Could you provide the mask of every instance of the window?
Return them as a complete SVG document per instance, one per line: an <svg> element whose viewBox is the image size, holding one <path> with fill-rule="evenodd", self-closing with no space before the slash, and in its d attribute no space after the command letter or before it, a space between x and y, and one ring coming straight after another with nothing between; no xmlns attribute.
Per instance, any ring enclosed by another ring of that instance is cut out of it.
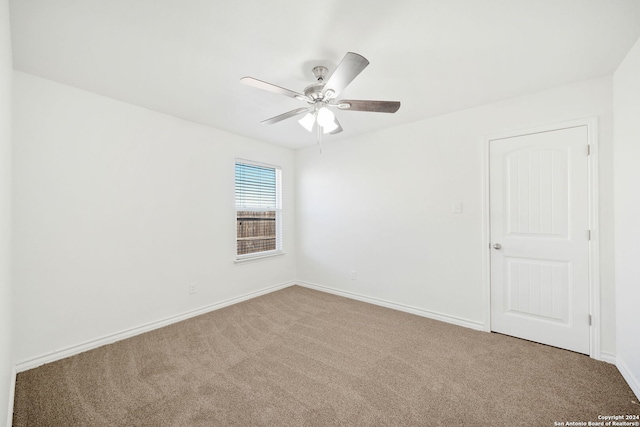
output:
<svg viewBox="0 0 640 427"><path fill-rule="evenodd" d="M278 167L240 160L236 160L235 167L235 186L237 241L236 258L242 259L281 253L282 246L281 191L281 169Z"/></svg>

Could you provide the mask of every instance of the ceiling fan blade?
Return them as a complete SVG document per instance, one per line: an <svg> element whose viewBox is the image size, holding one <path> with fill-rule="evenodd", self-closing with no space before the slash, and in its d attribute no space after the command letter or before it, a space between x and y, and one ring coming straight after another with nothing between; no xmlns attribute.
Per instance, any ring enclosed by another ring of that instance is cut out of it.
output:
<svg viewBox="0 0 640 427"><path fill-rule="evenodd" d="M372 112L395 113L400 107L401 103L396 101L382 101L360 100L339 100L335 105L342 110L361 111Z"/></svg>
<svg viewBox="0 0 640 427"><path fill-rule="evenodd" d="M340 93L369 65L369 61L361 55L352 52L348 52L328 79L323 89L323 94L328 97L335 97Z"/></svg>
<svg viewBox="0 0 640 427"><path fill-rule="evenodd" d="M250 77L244 77L240 79L244 84L275 93L284 95L292 98L296 98L308 102L312 102L312 100L306 96L300 93L269 83Z"/></svg>
<svg viewBox="0 0 640 427"><path fill-rule="evenodd" d="M274 124L283 120L308 112L312 110L312 108L299 108L294 110L293 110L260 122L262 124Z"/></svg>

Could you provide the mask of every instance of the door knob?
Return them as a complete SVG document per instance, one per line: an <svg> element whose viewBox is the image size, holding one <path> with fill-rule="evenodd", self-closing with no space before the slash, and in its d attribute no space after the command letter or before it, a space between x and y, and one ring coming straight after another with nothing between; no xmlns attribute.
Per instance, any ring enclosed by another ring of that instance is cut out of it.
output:
<svg viewBox="0 0 640 427"><path fill-rule="evenodd" d="M497 243L496 242L493 246L494 249L499 250L502 248L501 244Z"/></svg>

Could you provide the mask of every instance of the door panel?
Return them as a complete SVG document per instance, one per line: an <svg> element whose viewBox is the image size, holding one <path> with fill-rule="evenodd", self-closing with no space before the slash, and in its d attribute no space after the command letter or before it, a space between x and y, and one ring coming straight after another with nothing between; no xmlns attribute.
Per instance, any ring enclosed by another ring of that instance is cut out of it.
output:
<svg viewBox="0 0 640 427"><path fill-rule="evenodd" d="M500 249L491 248L491 330L583 353L589 353L588 215L587 126L569 128L490 141L490 195L491 243L501 245Z"/></svg>
<svg viewBox="0 0 640 427"><path fill-rule="evenodd" d="M559 322L566 324L569 319L570 294L569 284L570 263L544 260L506 258L508 275L506 282L506 296L508 303L507 311L516 315L534 316L539 319L544 319Z"/></svg>
<svg viewBox="0 0 640 427"><path fill-rule="evenodd" d="M540 237L568 237L567 175L562 169L567 162L567 153L559 150L531 149L517 150L506 155L506 183L509 187L506 202L509 209L505 218L507 233L512 235L523 234Z"/></svg>

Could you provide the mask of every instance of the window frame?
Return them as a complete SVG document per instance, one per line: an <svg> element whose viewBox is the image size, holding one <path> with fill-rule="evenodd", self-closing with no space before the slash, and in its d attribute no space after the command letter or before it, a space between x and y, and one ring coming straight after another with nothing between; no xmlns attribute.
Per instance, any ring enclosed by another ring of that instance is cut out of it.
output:
<svg viewBox="0 0 640 427"><path fill-rule="evenodd" d="M236 225L235 238L235 262L240 263L253 260L282 255L284 254L283 248L282 211L282 169L280 166L241 158L235 158L234 163L234 200L235 216L234 220ZM275 208L269 208L247 205L239 205L236 191L237 181L236 169L238 164L243 165L272 169L275 171ZM275 249L263 251L258 251L246 254L238 254L238 212L242 211L265 212L275 212Z"/></svg>

